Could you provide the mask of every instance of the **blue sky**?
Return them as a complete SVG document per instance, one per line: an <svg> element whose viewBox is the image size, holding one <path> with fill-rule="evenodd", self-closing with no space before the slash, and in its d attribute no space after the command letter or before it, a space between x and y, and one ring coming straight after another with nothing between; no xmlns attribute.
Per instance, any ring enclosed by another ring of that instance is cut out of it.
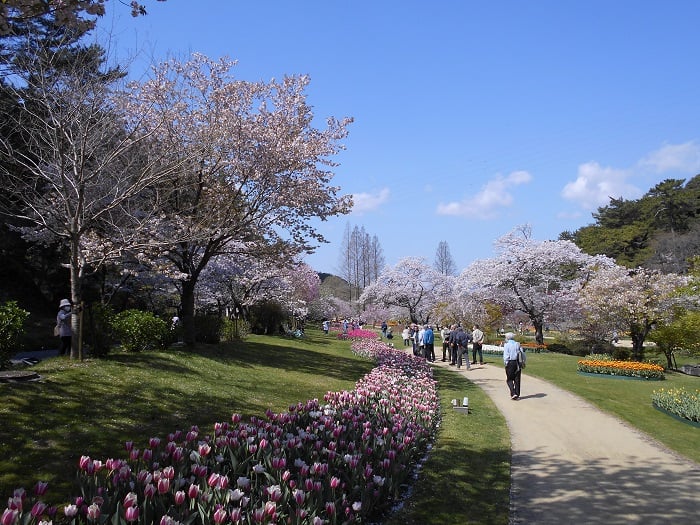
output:
<svg viewBox="0 0 700 525"><path fill-rule="evenodd" d="M700 172L700 70L697 66L700 44L697 34L700 1L596 0L563 2L559 0L307 1L171 0L147 3L149 16L133 19L126 8L112 0L99 27L99 39L110 33L112 52L120 57L136 56L129 70L132 78L143 75L149 63L171 56L185 58L195 50L215 59L225 55L237 60L236 75L245 80L268 80L290 74L309 74L308 99L321 127L327 116L354 118L344 152L337 156L334 183L356 199L353 213L319 224L319 229L330 242L305 259L315 270L337 274L341 243L346 226L360 226L379 238L388 265L408 256L420 256L433 263L439 241L447 241L459 272L475 259L493 257L493 241L518 225L529 223L536 239L556 239L559 234L594 222L591 213L614 197L637 198L666 178L688 179Z"/></svg>

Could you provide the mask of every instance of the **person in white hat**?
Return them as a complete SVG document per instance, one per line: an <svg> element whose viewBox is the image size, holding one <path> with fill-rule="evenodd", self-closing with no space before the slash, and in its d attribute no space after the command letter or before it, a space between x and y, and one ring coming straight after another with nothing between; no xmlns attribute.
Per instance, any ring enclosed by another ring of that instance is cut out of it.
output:
<svg viewBox="0 0 700 525"><path fill-rule="evenodd" d="M70 355L72 342L72 336L71 317L72 313L71 302L67 299L63 299L60 301L59 310L57 316L57 324L61 345L59 351L59 355Z"/></svg>

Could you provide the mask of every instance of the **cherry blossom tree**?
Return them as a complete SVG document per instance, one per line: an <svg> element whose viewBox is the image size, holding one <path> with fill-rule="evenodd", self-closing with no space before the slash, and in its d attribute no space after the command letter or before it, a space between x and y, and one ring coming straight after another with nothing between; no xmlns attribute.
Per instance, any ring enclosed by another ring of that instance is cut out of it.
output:
<svg viewBox="0 0 700 525"><path fill-rule="evenodd" d="M163 190L168 198L161 203L161 216L152 224L152 237L161 240L176 240L159 258L151 254L163 270L179 278L182 291L182 317L185 343L194 343L194 319L195 289L200 275L214 257L226 254L241 256L274 256L283 264L303 252L311 252L319 242L326 242L310 221L350 212L351 196L340 196L338 187L330 185L335 164L331 159L341 148L351 119L327 119L325 130L314 127L311 109L306 102L305 90L309 82L307 76L287 77L280 81L252 82L235 79L231 72L236 63L225 57L217 61L195 53L187 62L171 60L155 68L151 79L132 84L124 100L131 115L140 122L142 131L158 133L161 149L178 151L188 164ZM151 121L140 118L142 105L159 107L158 116ZM165 130L157 127L161 118L171 123Z"/></svg>
<svg viewBox="0 0 700 525"><path fill-rule="evenodd" d="M373 303L389 307L395 306L405 308L411 321L415 323L429 322L432 309L445 287L444 277L421 257L406 257L398 262L394 267L387 266L380 274L376 281L366 287L360 298L361 304Z"/></svg>
<svg viewBox="0 0 700 525"><path fill-rule="evenodd" d="M520 311L526 314L534 326L536 342L543 344L543 329L545 322L553 323L563 318L570 318L578 313L578 293L589 277L596 264L606 264L606 260L585 254L571 241L537 241L531 238L531 228L526 225L517 228L496 241L497 256L492 259L475 261L460 274L456 282L457 293L489 303L500 304L505 315L514 311Z"/></svg>
<svg viewBox="0 0 700 525"><path fill-rule="evenodd" d="M679 300L676 291L688 281L685 277L675 274L666 274L642 268L631 269L616 265L606 265L597 268L592 277L580 293L580 301L586 316L598 325L607 326L609 331L623 327L628 330L632 339L632 357L636 360L642 360L644 356L644 343L654 324L668 322L673 314L673 307Z"/></svg>
<svg viewBox="0 0 700 525"><path fill-rule="evenodd" d="M116 83L121 75L119 71L102 72L103 52L93 47L72 49L72 60L50 53L35 63L32 71L17 71L19 87L12 88L21 104L6 116L15 132L0 138L0 163L5 191L0 203L3 212L21 221L23 234L28 240L49 245L58 243L67 249L68 260L60 262L70 269L70 292L72 303L79 304L82 299L82 282L86 273L122 256L125 250L134 248L140 242L134 236L154 211L152 196L144 191L161 183L175 172L181 160L168 151L154 147L153 138L164 122L148 104L143 104L139 118L148 119L152 126L147 130L138 127L138 118L131 118L115 104ZM78 351L75 344L70 356L77 357ZM77 318L73 316L74 330L78 329Z"/></svg>
<svg viewBox="0 0 700 525"><path fill-rule="evenodd" d="M272 301L279 303L292 318L302 318L306 316L309 306L319 295L320 279L317 273L307 264L295 261L289 266L282 267L272 258L264 259L249 257L236 257L222 255L212 259L202 273L198 283L196 296L198 305L205 309L213 307L222 315L241 314L244 319L248 319L248 311L251 306L262 303Z"/></svg>

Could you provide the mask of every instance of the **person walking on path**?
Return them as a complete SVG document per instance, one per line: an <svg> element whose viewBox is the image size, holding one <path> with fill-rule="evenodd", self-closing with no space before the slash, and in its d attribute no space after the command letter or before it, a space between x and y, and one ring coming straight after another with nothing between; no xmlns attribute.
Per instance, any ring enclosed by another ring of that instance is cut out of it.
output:
<svg viewBox="0 0 700 525"><path fill-rule="evenodd" d="M469 373L469 381L485 391L507 422L511 437L511 458L510 525L555 525L574 523L593 525L673 525L697 522L700 487L700 465L671 451L645 434L617 418L605 413L581 398L534 376L527 376L528 392L515 404L503 395L501 367L487 364ZM663 486L663 499L666 504L659 502L659 489ZM445 362L437 365L449 368ZM480 409L470 405L470 411Z"/></svg>
<svg viewBox="0 0 700 525"><path fill-rule="evenodd" d="M477 352L479 359L479 364L483 366L483 355L482 350L484 339L484 333L480 329L478 324L473 325L472 338L472 364L477 364Z"/></svg>
<svg viewBox="0 0 700 525"><path fill-rule="evenodd" d="M56 321L58 328L58 334L60 338L61 344L59 351L59 356L70 355L72 343L72 336L71 315L72 317L71 302L67 299L61 299L59 306L59 310L57 314Z"/></svg>
<svg viewBox="0 0 700 525"><path fill-rule="evenodd" d="M506 382L508 386L512 400L518 400L520 396L521 378L521 369L519 361L520 344L514 340L514 335L511 331L505 334L506 341L503 348L503 358L505 366L506 378Z"/></svg>

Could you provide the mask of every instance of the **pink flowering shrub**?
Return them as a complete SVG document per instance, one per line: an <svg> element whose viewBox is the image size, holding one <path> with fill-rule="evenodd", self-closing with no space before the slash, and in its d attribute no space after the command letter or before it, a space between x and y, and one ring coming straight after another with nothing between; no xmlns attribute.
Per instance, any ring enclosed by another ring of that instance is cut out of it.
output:
<svg viewBox="0 0 700 525"><path fill-rule="evenodd" d="M312 400L290 406L286 413L267 412L265 418L253 418L246 423L235 413L230 422L215 423L209 435L194 427L169 434L166 439L153 438L140 450L132 441L125 444L127 458L99 460L83 456L78 464L82 495L60 509L44 502L46 483L37 483L31 495L19 488L9 500L0 525L45 525L52 523L79 525L105 524L174 525L195 523L204 525L253 524L339 524L362 523L391 507L436 433L440 411L435 380L425 361L392 349L380 341L360 340L353 342L352 351L377 361L378 366L357 382L355 390L326 393L323 402Z"/></svg>

